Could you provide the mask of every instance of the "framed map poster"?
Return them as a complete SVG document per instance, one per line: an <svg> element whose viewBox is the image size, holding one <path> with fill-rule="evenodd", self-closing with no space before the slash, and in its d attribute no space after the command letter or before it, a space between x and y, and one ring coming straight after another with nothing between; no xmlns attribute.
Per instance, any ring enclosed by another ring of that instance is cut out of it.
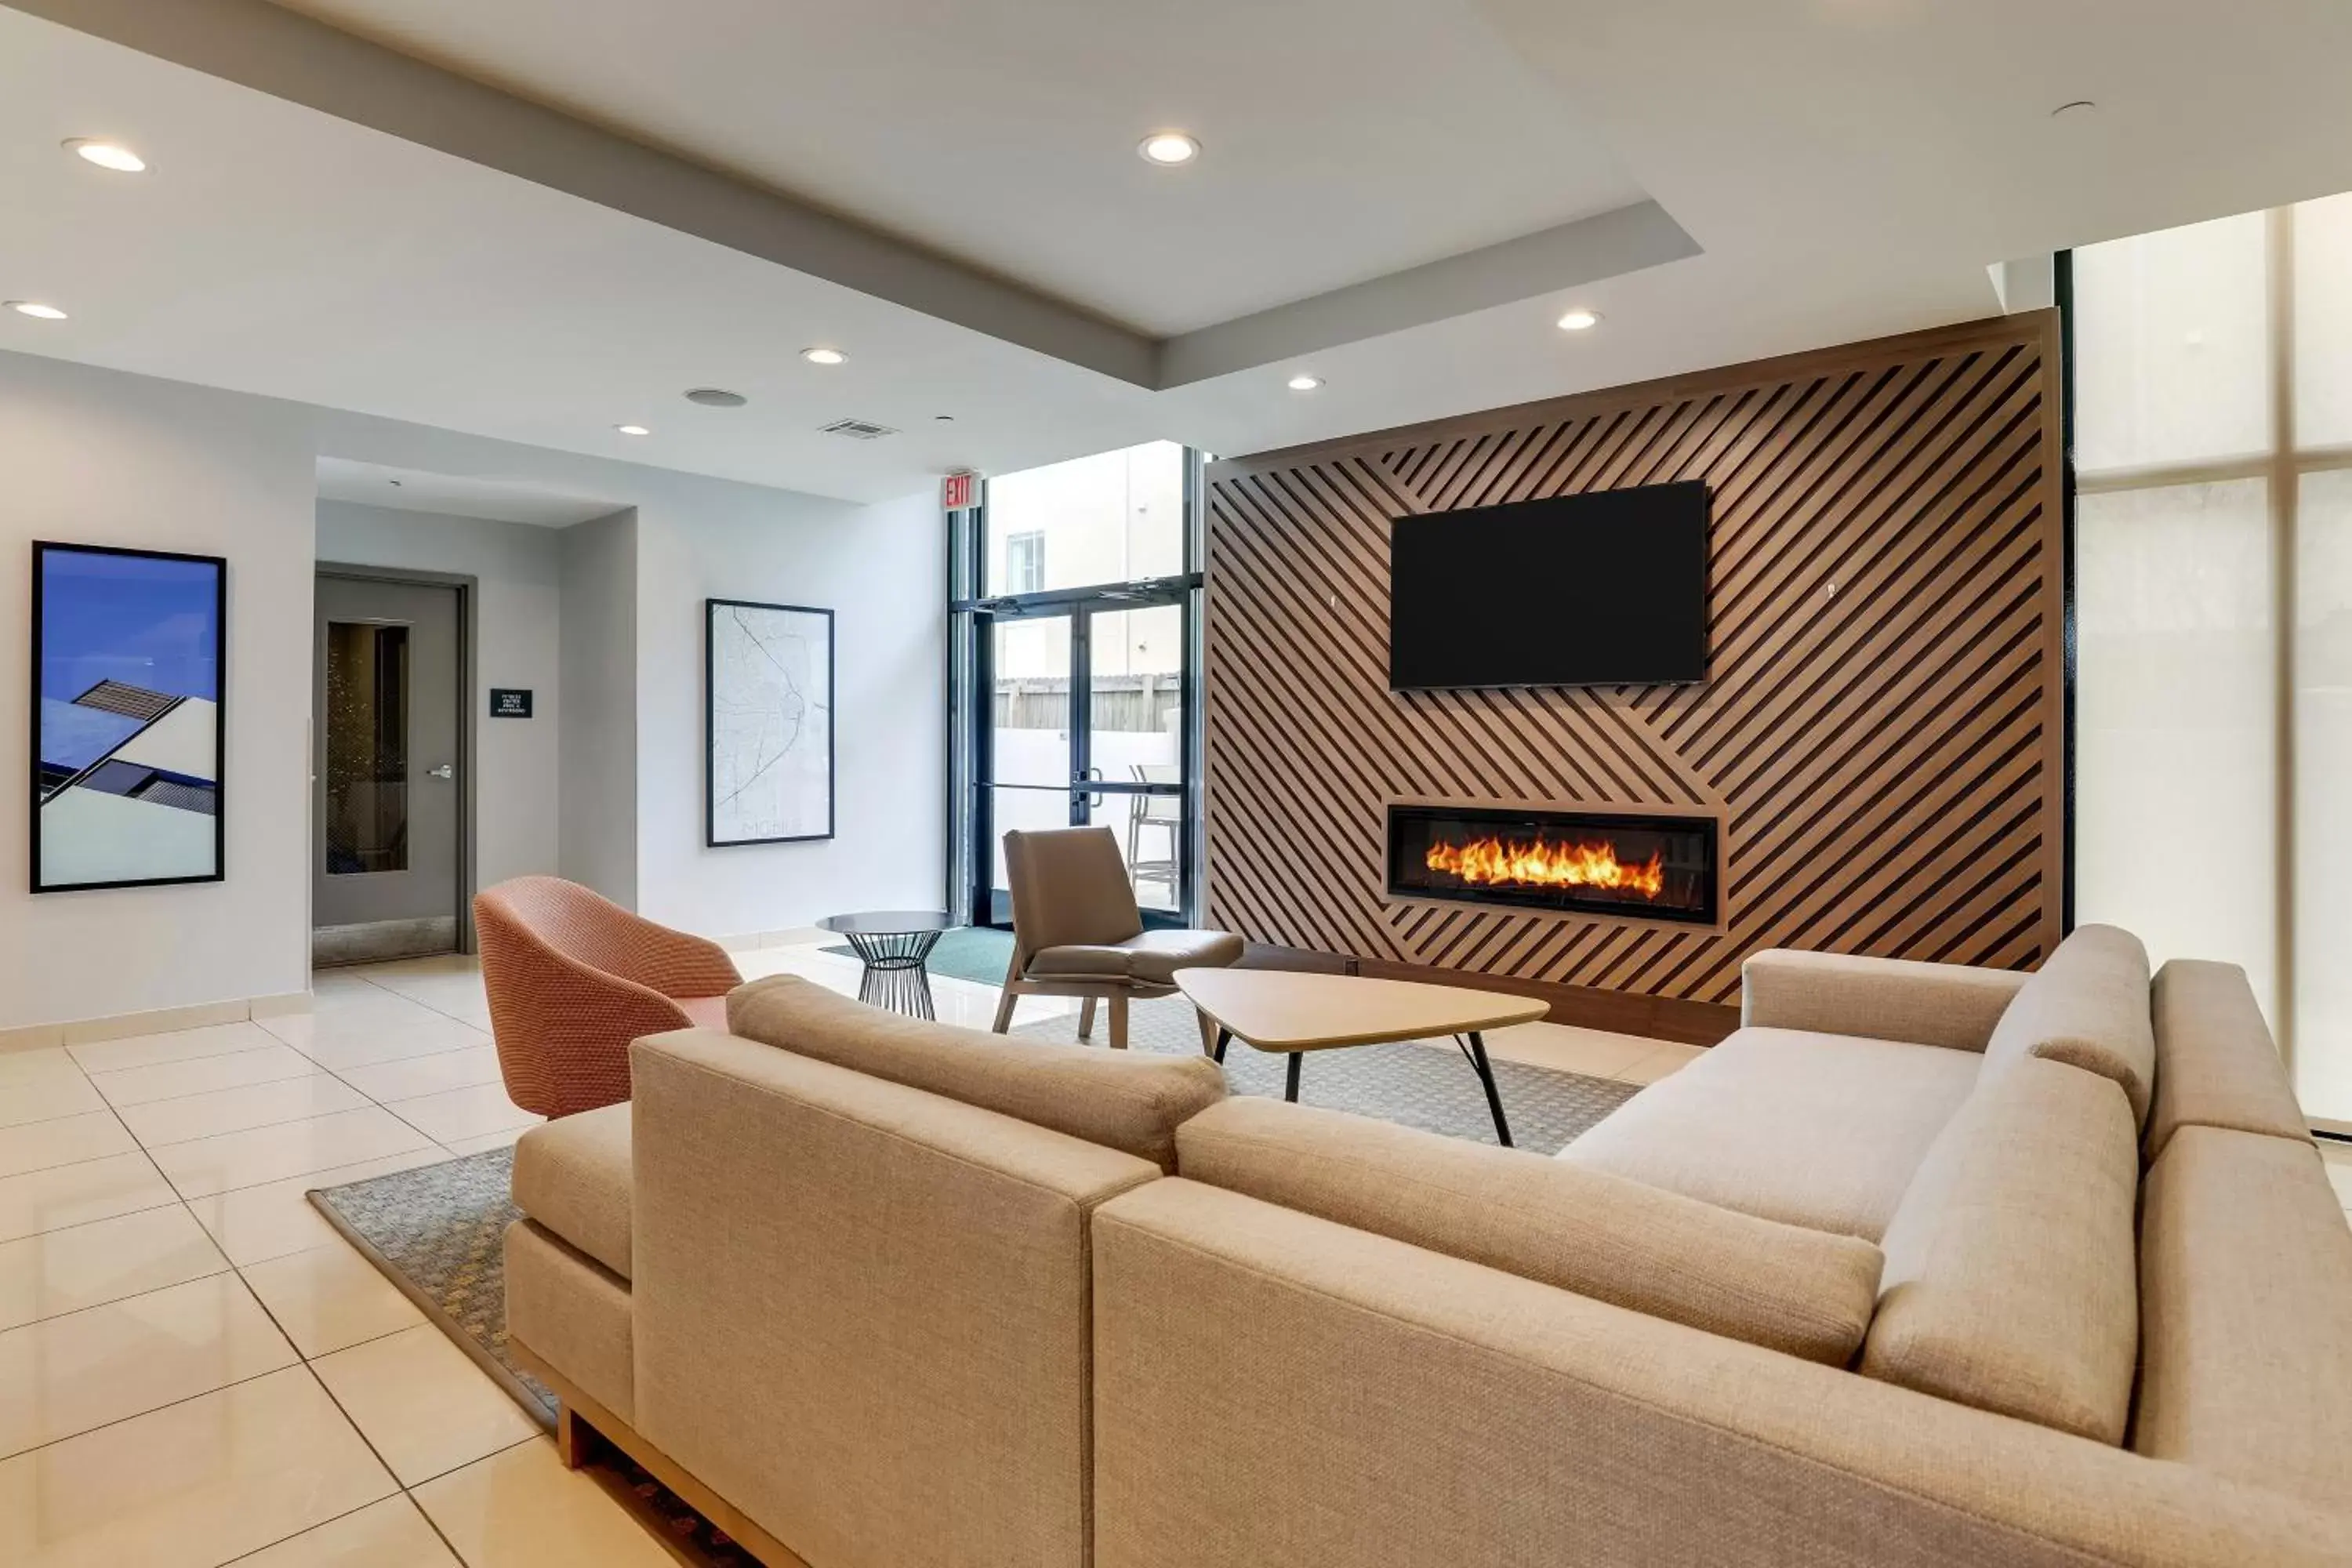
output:
<svg viewBox="0 0 2352 1568"><path fill-rule="evenodd" d="M220 880L225 873L222 780L226 562L217 557L37 542L33 544L31 890L36 893Z"/></svg>
<svg viewBox="0 0 2352 1568"><path fill-rule="evenodd" d="M720 599L706 600L706 844L710 847L825 839L835 837L834 616L831 610Z"/></svg>

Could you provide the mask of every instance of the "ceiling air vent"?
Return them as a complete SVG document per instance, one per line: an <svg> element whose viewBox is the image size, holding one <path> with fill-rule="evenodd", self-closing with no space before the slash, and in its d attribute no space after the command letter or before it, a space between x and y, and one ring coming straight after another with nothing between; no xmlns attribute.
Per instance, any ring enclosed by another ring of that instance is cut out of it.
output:
<svg viewBox="0 0 2352 1568"><path fill-rule="evenodd" d="M899 433L897 429L873 423L852 418L843 418L821 427L821 433L833 434L866 441L878 439Z"/></svg>

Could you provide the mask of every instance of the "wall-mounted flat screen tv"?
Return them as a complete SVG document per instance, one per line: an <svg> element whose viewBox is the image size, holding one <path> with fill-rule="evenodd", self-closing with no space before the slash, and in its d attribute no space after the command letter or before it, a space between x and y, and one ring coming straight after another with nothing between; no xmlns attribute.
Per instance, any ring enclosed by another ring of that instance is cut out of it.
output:
<svg viewBox="0 0 2352 1568"><path fill-rule="evenodd" d="M1686 481L1399 518L1391 525L1390 683L1392 689L1699 682L1707 674L1709 491L1703 481Z"/></svg>

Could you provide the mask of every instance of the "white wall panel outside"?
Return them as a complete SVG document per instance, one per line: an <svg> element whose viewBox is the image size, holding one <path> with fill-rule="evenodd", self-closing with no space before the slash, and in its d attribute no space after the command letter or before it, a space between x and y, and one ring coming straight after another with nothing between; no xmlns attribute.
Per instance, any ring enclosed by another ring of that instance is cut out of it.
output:
<svg viewBox="0 0 2352 1568"><path fill-rule="evenodd" d="M2268 509L2261 479L2082 496L2078 509L2077 919L2122 925L2142 937L2155 963L2178 956L2224 959L2245 966L2268 1013L2274 1013L2274 790L2271 733L2274 683Z"/></svg>
<svg viewBox="0 0 2352 1568"><path fill-rule="evenodd" d="M2352 195L2088 247L2074 257L2078 501L2075 874L2079 918L2113 921L2142 933L2157 959L2193 953L2243 963L2289 1061L2305 1110L2317 1121L2352 1126Z"/></svg>
<svg viewBox="0 0 2352 1568"><path fill-rule="evenodd" d="M2298 595L2294 672L2295 846L2302 870L2294 879L2294 925L2304 958L2295 968L2298 1080L2307 1108L2332 1120L2352 1121L2352 468L2303 475L2295 558Z"/></svg>

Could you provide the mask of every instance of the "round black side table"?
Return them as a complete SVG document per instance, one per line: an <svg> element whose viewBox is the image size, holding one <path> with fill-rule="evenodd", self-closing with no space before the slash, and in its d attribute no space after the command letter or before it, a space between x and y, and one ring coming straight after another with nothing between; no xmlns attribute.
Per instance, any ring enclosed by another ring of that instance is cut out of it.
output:
<svg viewBox="0 0 2352 1568"><path fill-rule="evenodd" d="M865 966L858 998L866 1004L929 1020L935 1016L925 962L941 936L957 924L946 911L870 911L830 916L816 921L818 928L845 937Z"/></svg>

